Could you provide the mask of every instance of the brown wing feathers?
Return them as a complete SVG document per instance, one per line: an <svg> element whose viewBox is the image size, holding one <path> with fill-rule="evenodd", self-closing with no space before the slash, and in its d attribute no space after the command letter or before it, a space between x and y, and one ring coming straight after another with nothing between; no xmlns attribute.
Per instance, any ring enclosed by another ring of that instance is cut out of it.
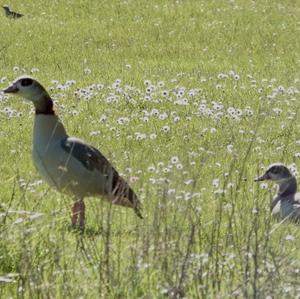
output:
<svg viewBox="0 0 300 299"><path fill-rule="evenodd" d="M112 197L112 202L119 205L132 207L139 218L143 219L142 215L141 214L141 205L139 200L137 196L131 188L123 178L119 176L119 175L116 170L113 169L112 185L110 190L111 190L110 194Z"/></svg>
<svg viewBox="0 0 300 299"><path fill-rule="evenodd" d="M106 158L95 148L84 143L80 139L72 138L68 137L61 142L62 148L70 154L80 162L86 168L91 171L97 170L101 172L107 176L107 189L105 190L110 200L115 204L129 207L133 208L138 217L143 218L141 214L141 204L137 196L131 188L127 183L118 173Z"/></svg>

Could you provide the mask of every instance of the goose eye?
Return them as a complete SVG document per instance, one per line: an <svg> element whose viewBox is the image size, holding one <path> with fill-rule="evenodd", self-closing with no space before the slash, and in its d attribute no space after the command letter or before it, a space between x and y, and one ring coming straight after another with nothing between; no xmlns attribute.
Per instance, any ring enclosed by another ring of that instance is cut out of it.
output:
<svg viewBox="0 0 300 299"><path fill-rule="evenodd" d="M280 170L278 167L274 167L273 171L271 171L275 174L278 174Z"/></svg>
<svg viewBox="0 0 300 299"><path fill-rule="evenodd" d="M33 80L31 79L26 78L28 79L22 79L21 81L21 85L24 86L28 86L32 84L33 82Z"/></svg>

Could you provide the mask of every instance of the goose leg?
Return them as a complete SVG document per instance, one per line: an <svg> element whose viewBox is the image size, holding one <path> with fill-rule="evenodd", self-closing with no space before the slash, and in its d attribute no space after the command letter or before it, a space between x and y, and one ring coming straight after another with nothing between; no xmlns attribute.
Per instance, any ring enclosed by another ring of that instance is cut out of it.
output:
<svg viewBox="0 0 300 299"><path fill-rule="evenodd" d="M74 202L72 209L72 225L75 226L78 224L81 229L83 229L85 224L85 205L83 199L81 199ZM79 224L78 222L79 219Z"/></svg>

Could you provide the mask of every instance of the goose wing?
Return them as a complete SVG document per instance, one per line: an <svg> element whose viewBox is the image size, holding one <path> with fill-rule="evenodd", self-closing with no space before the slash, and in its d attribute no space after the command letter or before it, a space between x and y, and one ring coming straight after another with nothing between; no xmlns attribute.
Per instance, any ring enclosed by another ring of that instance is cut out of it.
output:
<svg viewBox="0 0 300 299"><path fill-rule="evenodd" d="M114 204L125 206L132 207L137 215L142 219L141 210L141 204L136 194L124 179L120 176L116 170L106 158L94 147L77 138L67 137L61 141L61 145L62 149L70 155L77 160L89 171L97 171L107 178L106 187L105 193Z"/></svg>

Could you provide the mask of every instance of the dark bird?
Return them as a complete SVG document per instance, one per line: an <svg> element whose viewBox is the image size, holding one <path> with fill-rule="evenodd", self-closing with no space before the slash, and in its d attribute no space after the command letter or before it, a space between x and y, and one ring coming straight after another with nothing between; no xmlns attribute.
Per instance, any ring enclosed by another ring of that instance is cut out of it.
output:
<svg viewBox="0 0 300 299"><path fill-rule="evenodd" d="M8 5L4 5L3 8L5 12L5 15L10 18L19 18L25 15L23 15L23 14L15 12L10 9Z"/></svg>

